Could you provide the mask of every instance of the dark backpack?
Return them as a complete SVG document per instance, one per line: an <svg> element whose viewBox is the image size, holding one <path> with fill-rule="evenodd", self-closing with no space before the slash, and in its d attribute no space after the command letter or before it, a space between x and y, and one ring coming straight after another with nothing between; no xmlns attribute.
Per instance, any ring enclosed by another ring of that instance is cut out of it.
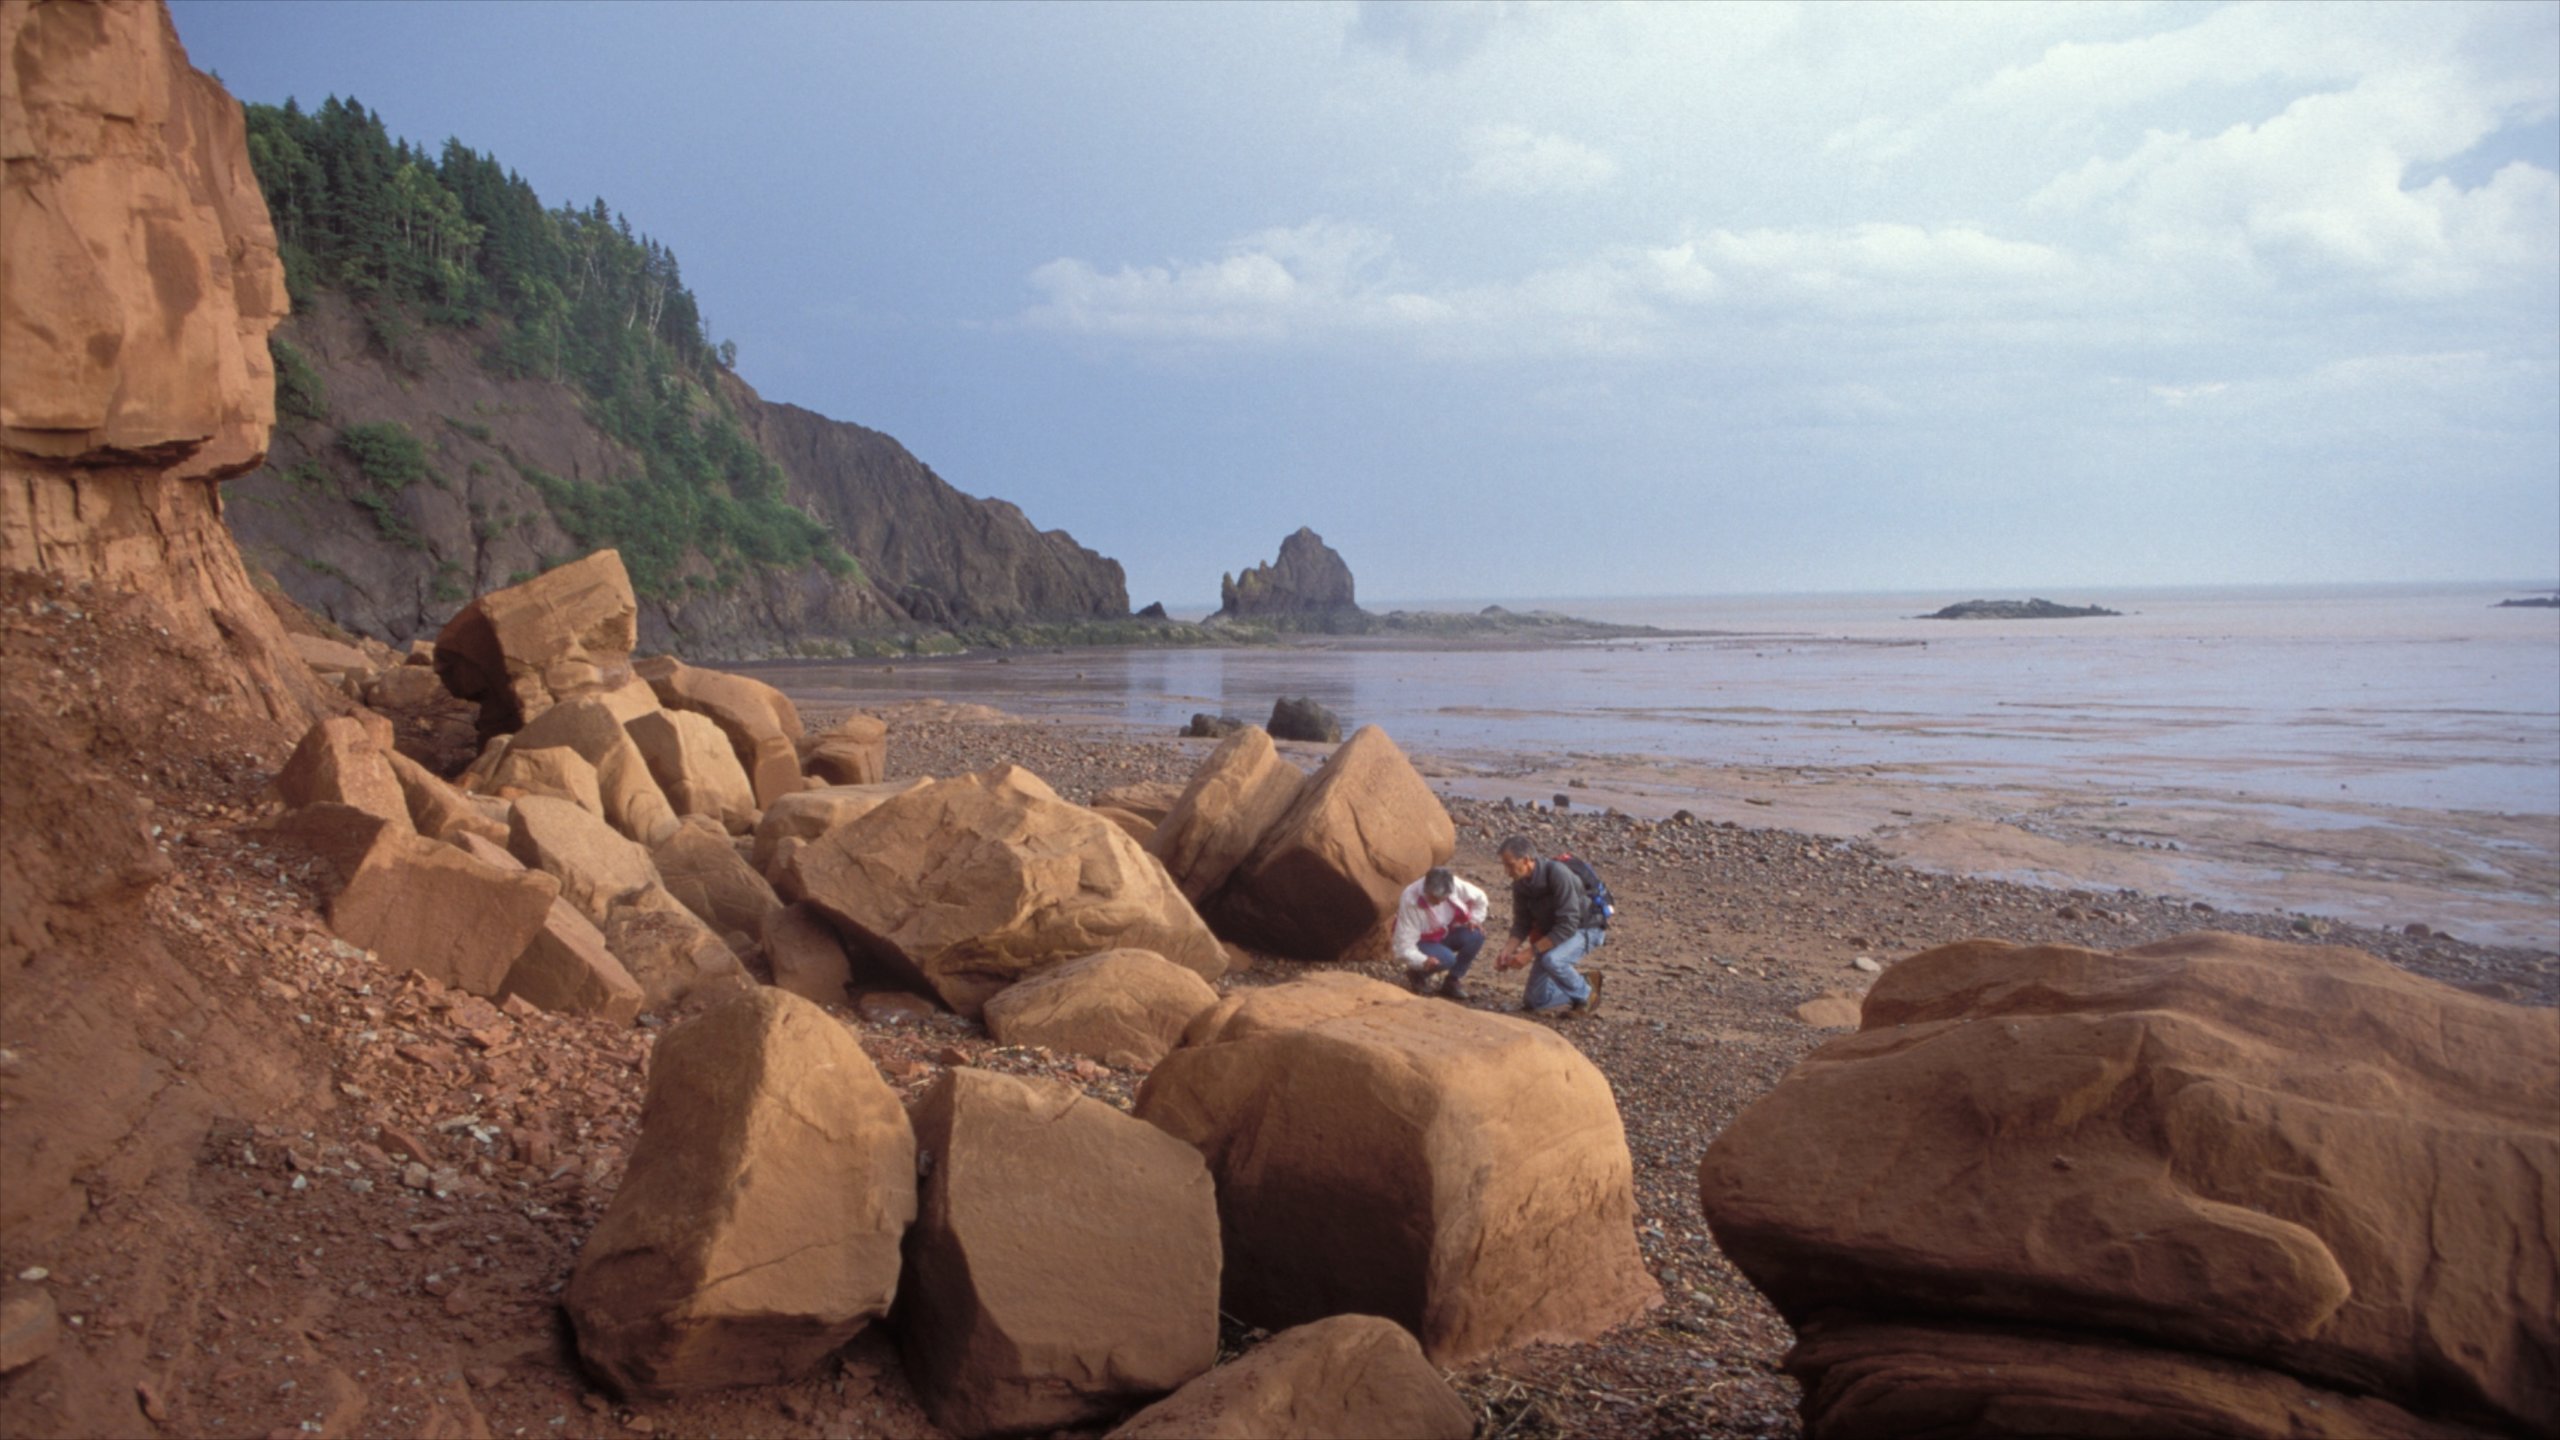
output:
<svg viewBox="0 0 2560 1440"><path fill-rule="evenodd" d="M1614 900L1608 887L1590 863L1569 853L1559 853L1554 858L1573 872L1581 883L1599 916L1598 926L1604 929L1608 927L1615 913Z"/></svg>

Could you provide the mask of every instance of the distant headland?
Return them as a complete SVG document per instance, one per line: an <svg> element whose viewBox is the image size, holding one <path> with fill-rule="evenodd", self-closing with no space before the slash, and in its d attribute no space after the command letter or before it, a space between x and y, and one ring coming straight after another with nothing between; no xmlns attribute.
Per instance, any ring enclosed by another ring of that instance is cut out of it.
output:
<svg viewBox="0 0 2560 1440"><path fill-rule="evenodd" d="M2505 599L2498 602L2496 608L2560 608L2560 591L2549 594Z"/></svg>
<svg viewBox="0 0 2560 1440"><path fill-rule="evenodd" d="M1946 620L1967 620L1990 619L1999 620L2116 617L2123 613L2095 605L2077 607L2061 605L2043 598L2032 598L2027 600L1971 600L1950 605L1938 611L1914 618Z"/></svg>

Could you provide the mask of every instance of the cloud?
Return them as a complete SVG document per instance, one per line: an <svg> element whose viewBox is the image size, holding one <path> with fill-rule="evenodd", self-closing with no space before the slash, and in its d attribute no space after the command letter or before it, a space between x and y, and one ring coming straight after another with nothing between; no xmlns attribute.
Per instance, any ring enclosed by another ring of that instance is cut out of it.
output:
<svg viewBox="0 0 2560 1440"><path fill-rule="evenodd" d="M1471 188L1488 193L1519 196L1587 192L1606 186L1618 174L1618 161L1603 151L1557 135L1540 134L1516 123L1481 127L1467 138L1472 160L1463 178Z"/></svg>
<svg viewBox="0 0 2560 1440"><path fill-rule="evenodd" d="M1347 37L1354 42L1394 54L1420 70L1447 70L1462 65L1488 46L1505 20L1523 13L1528 7L1503 0L1431 0L1431 4L1408 0L1363 0L1355 9Z"/></svg>
<svg viewBox="0 0 2560 1440"><path fill-rule="evenodd" d="M1714 230L1666 244L1605 246L1575 260L1476 283L1432 283L1407 273L1387 232L1364 225L1323 220L1241 238L1217 258L1110 270L1071 257L1050 261L1028 277L1043 299L1017 318L1037 328L1133 340L1244 346L1379 341L1441 359L1654 353L1745 320L1893 320L2070 309L2088 286L2082 265L2051 247L1994 236L1977 229L1876 223L1836 228Z"/></svg>

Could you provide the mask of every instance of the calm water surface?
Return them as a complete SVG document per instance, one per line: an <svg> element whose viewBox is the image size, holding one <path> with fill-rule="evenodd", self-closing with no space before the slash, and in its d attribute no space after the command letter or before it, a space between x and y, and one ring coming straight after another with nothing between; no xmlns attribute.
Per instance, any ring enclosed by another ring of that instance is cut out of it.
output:
<svg viewBox="0 0 2560 1440"><path fill-rule="evenodd" d="M1946 594L1564 600L1536 605L1594 619L1713 633L1519 651L1279 647L1205 651L1098 650L881 665L803 663L755 668L797 696L823 705L930 696L1036 714L1095 716L1172 729L1200 710L1263 719L1277 695L1313 695L1352 724L1380 723L1409 750L1476 759L1563 753L1660 756L1730 765L1869 766L1952 782L2101 783L2123 792L2200 792L2560 817L2560 610L2494 607L2531 588L2461 586L2056 592L2050 599L2124 610L2121 619L1945 622L1910 618L1949 602ZM1420 607L1474 610L1486 600Z"/></svg>

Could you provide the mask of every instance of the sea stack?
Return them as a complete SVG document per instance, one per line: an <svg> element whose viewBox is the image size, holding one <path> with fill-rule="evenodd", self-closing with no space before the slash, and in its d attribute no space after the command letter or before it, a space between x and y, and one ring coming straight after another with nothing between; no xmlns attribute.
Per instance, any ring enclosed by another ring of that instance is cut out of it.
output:
<svg viewBox="0 0 2560 1440"><path fill-rule="evenodd" d="M1355 600L1354 577L1343 559L1310 528L1302 527L1282 541L1276 560L1221 580L1221 607L1211 619L1273 619L1290 620L1362 614Z"/></svg>

